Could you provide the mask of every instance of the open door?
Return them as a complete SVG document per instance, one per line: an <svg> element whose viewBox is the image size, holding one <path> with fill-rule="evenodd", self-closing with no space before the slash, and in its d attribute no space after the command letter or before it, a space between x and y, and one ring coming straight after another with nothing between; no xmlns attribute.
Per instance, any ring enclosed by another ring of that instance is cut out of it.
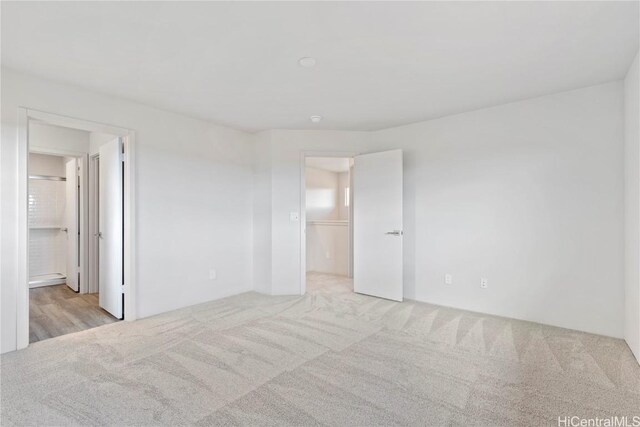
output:
<svg viewBox="0 0 640 427"><path fill-rule="evenodd" d="M79 202L78 197L79 193L78 182L78 160L74 158L66 162L66 188L65 211L65 225L67 236L66 271L66 285L77 293L79 290L79 282L78 278L79 266Z"/></svg>
<svg viewBox="0 0 640 427"><path fill-rule="evenodd" d="M398 301L403 301L403 257L402 253L403 181L402 150L394 150L357 156L354 160L353 193L354 286L355 292Z"/></svg>
<svg viewBox="0 0 640 427"><path fill-rule="evenodd" d="M123 177L122 144L121 139L117 138L101 146L99 150L99 229L98 235L99 239L99 305L118 319L123 319Z"/></svg>

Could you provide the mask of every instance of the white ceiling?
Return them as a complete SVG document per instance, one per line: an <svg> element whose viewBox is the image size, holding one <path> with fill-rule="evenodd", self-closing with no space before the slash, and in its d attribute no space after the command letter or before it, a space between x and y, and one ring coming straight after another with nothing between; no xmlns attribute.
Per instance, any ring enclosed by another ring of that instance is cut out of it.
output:
<svg viewBox="0 0 640 427"><path fill-rule="evenodd" d="M327 157L307 157L305 160L305 165L310 167L327 171L340 173L341 172L346 172L350 170L351 159L347 158Z"/></svg>
<svg viewBox="0 0 640 427"><path fill-rule="evenodd" d="M312 2L235 2L2 2L2 65L134 100L142 103L250 131L274 128L369 130L389 127L622 78L638 49L638 2ZM302 56L316 57L317 65L310 69L301 68L296 61ZM319 125L309 122L308 117L317 114L325 118Z"/></svg>

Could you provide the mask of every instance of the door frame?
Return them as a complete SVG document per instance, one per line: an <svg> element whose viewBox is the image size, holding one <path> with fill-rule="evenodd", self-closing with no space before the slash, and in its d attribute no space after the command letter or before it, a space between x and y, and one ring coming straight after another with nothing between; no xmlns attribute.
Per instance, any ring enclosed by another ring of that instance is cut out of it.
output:
<svg viewBox="0 0 640 427"><path fill-rule="evenodd" d="M135 131L120 127L36 110L24 107L19 107L17 128L18 146L17 150L18 164L18 249L17 253L18 277L16 312L16 327L17 349L26 348L29 344L29 277L28 240L29 236L28 223L28 175L29 141L29 125L30 121L94 132L107 133L123 137L125 162L124 169L124 277L125 302L124 313L125 320L132 321L137 317L136 309L135 232Z"/></svg>
<svg viewBox="0 0 640 427"><path fill-rule="evenodd" d="M315 150L311 151L301 151L300 160L300 253L300 295L304 295L306 291L306 157L313 157L353 158L361 153L357 152L349 151L320 151ZM353 245L352 247L353 219L351 215L349 224L350 242L350 258L349 262L352 267L353 261ZM350 190L350 209L353 209L353 191ZM352 172L350 175L350 182L354 181Z"/></svg>
<svg viewBox="0 0 640 427"><path fill-rule="evenodd" d="M80 171L79 174L79 180L81 191L80 196L78 201L80 209L79 228L80 232L79 253L82 255L80 261L80 274L82 278L79 288L79 293L85 293L89 291L88 261L87 257L88 239L88 226L89 222L88 211L88 206L87 165L88 153L84 152L66 150L46 147L30 146L28 153L51 155L61 157L73 157L78 159ZM27 234L27 243L29 238Z"/></svg>
<svg viewBox="0 0 640 427"><path fill-rule="evenodd" d="M99 154L90 154L88 162L88 186L89 190L88 211L89 218L88 243L88 255L89 259L87 264L89 281L88 293L99 293L99 287L98 264L99 259L98 238L99 225L98 206L99 193L98 188L99 158Z"/></svg>

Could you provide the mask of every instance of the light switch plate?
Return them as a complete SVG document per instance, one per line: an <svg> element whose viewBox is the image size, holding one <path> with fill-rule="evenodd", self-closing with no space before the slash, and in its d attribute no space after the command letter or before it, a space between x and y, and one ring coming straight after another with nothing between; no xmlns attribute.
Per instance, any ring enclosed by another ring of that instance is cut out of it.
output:
<svg viewBox="0 0 640 427"><path fill-rule="evenodd" d="M290 212L290 221L295 222L300 220L300 216L299 212Z"/></svg>

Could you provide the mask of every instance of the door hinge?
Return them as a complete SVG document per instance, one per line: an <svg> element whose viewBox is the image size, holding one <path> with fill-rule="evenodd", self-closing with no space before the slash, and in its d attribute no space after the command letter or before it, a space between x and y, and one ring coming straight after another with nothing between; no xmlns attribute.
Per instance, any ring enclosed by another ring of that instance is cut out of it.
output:
<svg viewBox="0 0 640 427"><path fill-rule="evenodd" d="M121 293L124 294L125 292L125 285L123 285L125 284L121 285Z"/></svg>

